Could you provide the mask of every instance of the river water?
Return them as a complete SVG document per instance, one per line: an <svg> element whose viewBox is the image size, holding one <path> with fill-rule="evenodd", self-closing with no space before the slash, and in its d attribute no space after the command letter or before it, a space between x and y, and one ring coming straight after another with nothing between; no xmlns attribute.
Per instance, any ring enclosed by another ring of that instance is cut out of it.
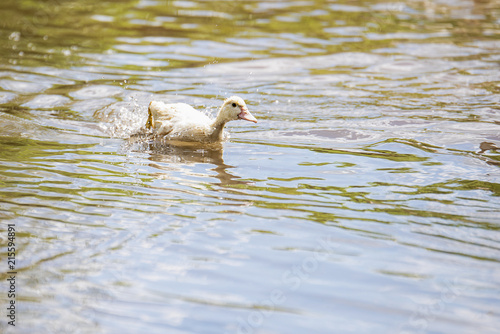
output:
<svg viewBox="0 0 500 334"><path fill-rule="evenodd" d="M0 5L0 133L1 303L0 330L6 333L494 333L500 328L500 156L495 148L500 147L500 2L484 0L340 1L117 1L3 0ZM145 124L149 101L185 102L214 116L223 99L234 94L243 97L258 123L229 122L229 138L221 148L167 146L161 143L134 142L128 139ZM15 298L8 297L8 232L7 223L15 228ZM16 301L15 327L8 324L7 309L11 300Z"/></svg>

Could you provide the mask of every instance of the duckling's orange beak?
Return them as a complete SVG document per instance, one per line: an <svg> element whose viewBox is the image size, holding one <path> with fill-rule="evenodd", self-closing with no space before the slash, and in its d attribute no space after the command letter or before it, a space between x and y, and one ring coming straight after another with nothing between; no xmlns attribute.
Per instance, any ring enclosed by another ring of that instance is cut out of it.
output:
<svg viewBox="0 0 500 334"><path fill-rule="evenodd" d="M241 111L238 115L238 118L243 120L250 121L256 123L257 123L257 119L250 113L246 107L241 107Z"/></svg>

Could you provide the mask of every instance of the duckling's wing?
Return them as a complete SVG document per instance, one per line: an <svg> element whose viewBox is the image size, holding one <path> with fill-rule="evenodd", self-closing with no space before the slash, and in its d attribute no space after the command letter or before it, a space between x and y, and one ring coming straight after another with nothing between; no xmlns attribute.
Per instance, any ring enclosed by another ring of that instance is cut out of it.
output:
<svg viewBox="0 0 500 334"><path fill-rule="evenodd" d="M174 104L166 104L160 101L151 101L149 105L148 112L149 113L148 118L146 125L147 128L155 128L158 126L158 122L172 120L179 113L179 109L186 108L188 107L192 109L190 106L183 104L178 103Z"/></svg>
<svg viewBox="0 0 500 334"><path fill-rule="evenodd" d="M149 115L145 128L153 130L159 135L167 135L173 131L175 132L181 128L192 126L198 123L207 124L211 121L207 116L191 107L190 105L183 103L166 104L160 101L152 101L149 106L148 111Z"/></svg>
<svg viewBox="0 0 500 334"><path fill-rule="evenodd" d="M154 124L155 124L153 116L152 106L155 101L151 101L148 107L148 118L146 124L146 129L150 130L154 128Z"/></svg>

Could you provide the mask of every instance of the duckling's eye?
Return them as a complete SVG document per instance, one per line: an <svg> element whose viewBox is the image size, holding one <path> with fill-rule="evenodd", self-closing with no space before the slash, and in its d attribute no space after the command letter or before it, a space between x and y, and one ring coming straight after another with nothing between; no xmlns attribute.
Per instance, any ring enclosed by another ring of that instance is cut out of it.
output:
<svg viewBox="0 0 500 334"><path fill-rule="evenodd" d="M232 103L232 107L234 108L238 105L236 103Z"/></svg>

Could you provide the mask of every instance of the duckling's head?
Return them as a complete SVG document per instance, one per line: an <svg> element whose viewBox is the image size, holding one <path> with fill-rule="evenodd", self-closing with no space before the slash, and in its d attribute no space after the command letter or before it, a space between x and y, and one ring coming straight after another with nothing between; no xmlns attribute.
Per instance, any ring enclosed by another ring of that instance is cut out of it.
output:
<svg viewBox="0 0 500 334"><path fill-rule="evenodd" d="M226 99L223 104L219 112L218 118L222 118L224 121L228 121L241 119L257 123L257 119L249 112L245 102L243 99L237 96L233 96Z"/></svg>

